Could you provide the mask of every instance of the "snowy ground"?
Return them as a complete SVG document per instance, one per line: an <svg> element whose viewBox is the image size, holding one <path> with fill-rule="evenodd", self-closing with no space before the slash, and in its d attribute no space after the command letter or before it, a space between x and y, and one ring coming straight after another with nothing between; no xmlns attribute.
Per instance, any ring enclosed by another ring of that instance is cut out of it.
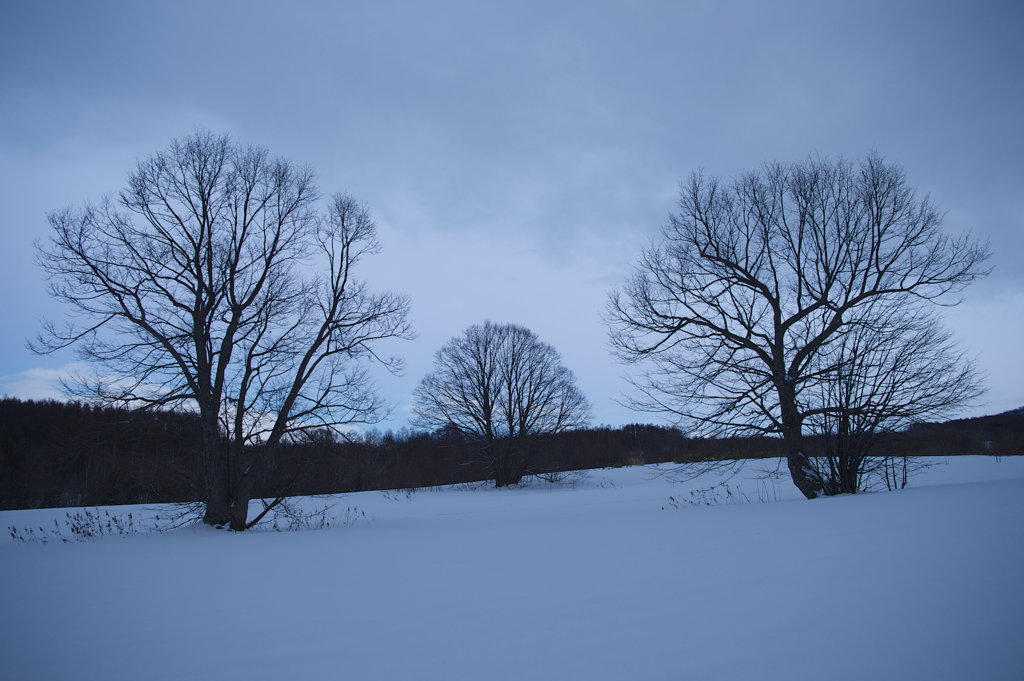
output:
<svg viewBox="0 0 1024 681"><path fill-rule="evenodd" d="M914 479L910 490L805 501L787 480L758 482L748 473L713 493L689 494L716 482L712 477L674 485L650 467L593 471L574 486L537 485L524 489L449 489L396 494L364 493L305 501L309 508L333 503L332 516L349 523L318 531L230 533L192 526L176 532L76 543L18 543L5 534L0 544L0 677L7 679L923 679L1021 679L1024 667L1024 460L966 457L951 460ZM0 512L2 526L51 528L65 510ZM153 515L137 508L118 507L110 512ZM720 502L710 506L688 504L701 498Z"/></svg>

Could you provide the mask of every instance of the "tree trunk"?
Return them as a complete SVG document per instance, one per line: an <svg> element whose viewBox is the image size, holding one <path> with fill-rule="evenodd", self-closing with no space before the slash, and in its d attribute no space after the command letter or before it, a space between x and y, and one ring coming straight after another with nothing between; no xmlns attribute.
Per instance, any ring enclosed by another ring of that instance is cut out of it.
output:
<svg viewBox="0 0 1024 681"><path fill-rule="evenodd" d="M249 503L250 499L248 494L240 494L233 499L231 506L230 529L237 531L244 531L247 527L247 519Z"/></svg>
<svg viewBox="0 0 1024 681"><path fill-rule="evenodd" d="M249 504L254 494L261 490L257 489L258 472L262 463L274 454L279 436L272 435L270 441L249 458L240 453L244 445L239 443L238 447L240 451L233 458L238 469L232 477L230 530L243 531L248 529L248 516Z"/></svg>
<svg viewBox="0 0 1024 681"><path fill-rule="evenodd" d="M820 476L811 466L808 457L799 449L799 445L795 448L787 442L787 463L793 482L806 498L813 499L825 495L825 489Z"/></svg>
<svg viewBox="0 0 1024 681"><path fill-rule="evenodd" d="M500 488L510 484L508 477L508 450L507 445L497 445L494 459L495 479L496 487Z"/></svg>
<svg viewBox="0 0 1024 681"><path fill-rule="evenodd" d="M493 460L496 487L500 487L519 484L526 471L529 460L528 456L524 453L512 442L505 442L497 447L497 454Z"/></svg>
<svg viewBox="0 0 1024 681"><path fill-rule="evenodd" d="M782 433L787 449L787 463L793 482L806 498L813 499L825 495L826 491L822 479L811 463L803 448L802 421L797 408L793 383L788 376L779 383L777 388L780 400L782 427Z"/></svg>
<svg viewBox="0 0 1024 681"><path fill-rule="evenodd" d="M222 448L223 444L217 432L216 425L204 424L204 463L205 503L206 507L203 522L210 525L219 526L224 526L229 524L231 520L231 504L230 483L228 467L223 455Z"/></svg>

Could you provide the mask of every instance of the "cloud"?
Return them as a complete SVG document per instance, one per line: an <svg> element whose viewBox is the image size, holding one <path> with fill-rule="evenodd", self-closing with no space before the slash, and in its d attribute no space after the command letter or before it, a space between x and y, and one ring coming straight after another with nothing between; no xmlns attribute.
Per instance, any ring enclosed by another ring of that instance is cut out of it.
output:
<svg viewBox="0 0 1024 681"><path fill-rule="evenodd" d="M407 359L406 375L379 379L395 403L403 407L443 341L484 318L525 324L560 351L595 407L595 421L615 424L651 419L615 406L622 370L606 351L606 331L598 320L608 290L625 280L641 249L674 210L677 183L698 169L727 180L772 158L788 163L815 152L855 159L872 148L906 167L909 181L947 211L946 227L993 243L995 272L948 321L991 378L991 409L1018 406L1021 364L1012 343L1023 333L1019 303L985 304L990 291L1023 291L1024 210L1021 203L1024 88L1019 87L1021 9L1015 3L961 4L926 13L907 3L708 2L570 3L411 3L184 3L195 11L158 3L116 3L101 1L49 11L44 3L14 3L0 24L0 61L20 65L0 72L0 182L6 197L0 277L5 323L0 329L0 390L21 398L59 398L61 369L33 369L41 360L23 347L42 316L59 321L66 312L47 293L41 270L33 264L32 240L48 236L47 211L119 190L133 164L200 125L316 168L324 194L345 190L366 202L380 223L384 251L361 271L375 287L410 293L419 340L392 349ZM401 427L407 414L400 408L384 427Z"/></svg>
<svg viewBox="0 0 1024 681"><path fill-rule="evenodd" d="M67 399L61 389L61 380L68 379L72 374L82 371L83 365L76 363L70 363L58 369L42 368L34 368L22 371L12 376L6 377L2 385L5 396L26 400L62 400Z"/></svg>

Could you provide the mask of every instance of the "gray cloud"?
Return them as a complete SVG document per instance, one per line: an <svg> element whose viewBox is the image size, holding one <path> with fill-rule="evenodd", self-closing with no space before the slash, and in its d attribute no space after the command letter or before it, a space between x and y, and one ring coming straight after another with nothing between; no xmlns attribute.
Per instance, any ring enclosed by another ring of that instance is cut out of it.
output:
<svg viewBox="0 0 1024 681"><path fill-rule="evenodd" d="M968 293L963 314L949 316L987 366L999 408L1024 405L1022 363L995 335L1021 329L1024 238L1024 136L1021 131L1024 11L1012 3L754 2L547 3L409 2L345 3L115 3L7 4L0 11L0 185L6 208L0 220L5 247L0 258L6 325L0 333L0 375L60 367L70 359L33 357L23 347L40 314L62 314L45 296L40 272L32 264L32 239L45 237L47 211L119 190L133 163L201 124L317 168L324 193L347 189L366 202L380 221L384 252L366 270L373 282L412 294L420 340L392 348L409 358L407 376L380 381L403 404L441 342L484 317L526 324L562 351L595 406L597 421L645 420L614 405L622 370L608 356L599 316L607 290L626 275L637 253L673 210L677 183L697 168L728 178L772 158L795 160L812 153L858 157L873 148L904 165L911 181L948 211L946 227L993 241L995 274Z"/></svg>

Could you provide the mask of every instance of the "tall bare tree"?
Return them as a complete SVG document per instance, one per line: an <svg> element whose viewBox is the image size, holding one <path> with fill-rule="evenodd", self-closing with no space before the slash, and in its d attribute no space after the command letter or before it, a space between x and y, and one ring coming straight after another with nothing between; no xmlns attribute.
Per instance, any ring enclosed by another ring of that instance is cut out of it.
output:
<svg viewBox="0 0 1024 681"><path fill-rule="evenodd" d="M483 325L470 326L463 334L448 341L435 355L433 372L424 377L415 391L414 424L430 429L453 428L478 446L499 487L518 483L529 470L541 437L585 425L589 418L589 403L576 385L573 373L562 365L558 352L526 328L511 324L494 324L487 320Z"/></svg>
<svg viewBox="0 0 1024 681"><path fill-rule="evenodd" d="M228 136L199 131L136 165L123 192L96 205L58 210L48 217L55 234L48 244L37 244L39 260L50 277L50 294L71 307L76 321L60 324L48 321L33 347L43 353L74 345L79 355L97 368L92 376L76 376L64 386L73 394L138 408L175 407L198 411L203 425L204 522L243 530L260 519L248 520L248 506L262 468L271 464L280 441L311 429L380 420L389 410L368 379L366 360L377 359L396 371L401 360L378 357L373 348L382 338L411 338L406 297L388 292L374 294L352 271L361 257L379 251L374 224L366 208L349 196L336 193L323 209L312 170L269 155L266 149L233 143Z"/></svg>
<svg viewBox="0 0 1024 681"><path fill-rule="evenodd" d="M829 411L820 401L821 388L839 379L854 335L871 344L893 343L911 353L917 317L929 304L943 302L986 273L987 246L975 244L969 237L952 238L942 233L942 215L927 197L919 201L903 170L873 152L858 164L815 158L789 165L770 163L727 184L695 173L681 188L678 214L672 215L660 241L644 250L634 275L622 289L611 292L607 316L613 345L621 359L649 367L635 382L634 408L667 413L708 434L780 434L786 442L789 469L796 486L810 499L832 491L805 449L803 436L811 416ZM932 411L951 410L977 393L977 379L969 370L966 389L945 374L939 384L955 387L931 400ZM943 369L956 375L961 370L955 361ZM860 380L855 373L845 373L845 381Z"/></svg>

